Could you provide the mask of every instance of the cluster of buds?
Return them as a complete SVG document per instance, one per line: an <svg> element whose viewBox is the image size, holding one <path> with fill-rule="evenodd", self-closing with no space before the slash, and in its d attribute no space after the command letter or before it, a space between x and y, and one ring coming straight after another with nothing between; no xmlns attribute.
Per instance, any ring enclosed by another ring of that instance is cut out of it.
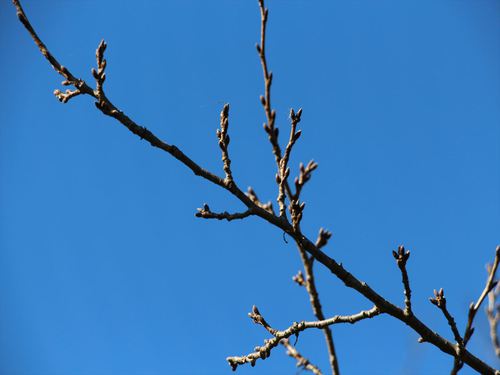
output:
<svg viewBox="0 0 500 375"><path fill-rule="evenodd" d="M432 304L440 308L441 309L445 309L446 307L446 299L444 295L444 291L442 287L441 289L438 290L440 291L434 290L434 297L429 299Z"/></svg>
<svg viewBox="0 0 500 375"><path fill-rule="evenodd" d="M410 251L406 251L404 247L405 246L400 245L398 248L397 253L396 251L392 251L393 256L397 262L399 268L405 267L408 259L409 259L410 255Z"/></svg>
<svg viewBox="0 0 500 375"><path fill-rule="evenodd" d="M292 122L292 124L296 124L295 125L299 123L301 119L302 109L301 107L295 114L295 112L292 107L292 109L290 111L290 118Z"/></svg>

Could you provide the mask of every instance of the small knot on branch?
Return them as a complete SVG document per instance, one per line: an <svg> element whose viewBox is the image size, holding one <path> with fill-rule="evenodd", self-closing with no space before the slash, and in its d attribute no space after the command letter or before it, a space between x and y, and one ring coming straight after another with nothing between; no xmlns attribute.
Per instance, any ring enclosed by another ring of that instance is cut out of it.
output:
<svg viewBox="0 0 500 375"><path fill-rule="evenodd" d="M292 277L292 280L300 286L306 286L306 282L303 274L302 271L299 270L297 274Z"/></svg>

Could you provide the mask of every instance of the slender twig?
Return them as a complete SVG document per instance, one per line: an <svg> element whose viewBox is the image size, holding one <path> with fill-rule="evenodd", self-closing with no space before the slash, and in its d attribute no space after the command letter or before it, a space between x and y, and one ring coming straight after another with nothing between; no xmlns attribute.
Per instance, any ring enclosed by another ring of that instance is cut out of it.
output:
<svg viewBox="0 0 500 375"><path fill-rule="evenodd" d="M263 73L264 81L264 95L259 97L265 113L266 121L263 127L267 134L270 142L272 146L272 150L275 157L276 164L278 169L277 180L278 182L280 167L280 162L282 158L282 152L278 141L279 129L275 126L276 116L276 111L272 109L271 100L271 89L273 77L273 73L269 71L266 54L266 34L268 15L268 9L265 7L264 0L259 0L259 5L261 17L260 43L256 43L256 48L259 55ZM292 193L288 183L284 181L283 186L288 196L291 197Z"/></svg>
<svg viewBox="0 0 500 375"><path fill-rule="evenodd" d="M290 169L288 166L288 164L292 149L296 141L300 138L301 132L299 129L297 132L297 126L301 119L302 108L296 114L292 108L290 112L291 126L289 140L285 149L283 156L280 161L278 174L276 177L279 188L279 192L277 200L279 205L280 212L280 216L285 216L285 194L286 186L288 186L288 182L287 180L290 173ZM291 208L291 214L294 215L294 212ZM294 207L293 202L290 207ZM294 202L298 203L298 199Z"/></svg>
<svg viewBox="0 0 500 375"><path fill-rule="evenodd" d="M367 283L360 280L345 269L342 265L315 246L313 242L300 232L296 231L289 222L256 204L235 184L228 184L225 180L201 167L175 146L161 140L149 130L137 124L112 104L106 97L98 98L94 90L82 80L76 78L50 54L47 48L41 41L28 20L18 0L12 0L20 20L37 45L41 52L57 72L65 78L64 85L72 85L82 93L99 100L96 105L104 114L116 119L130 131L153 146L163 150L178 160L195 174L225 189L237 198L248 208L253 210L255 214L286 233L301 245L304 250L318 262L322 264L348 287L353 289L376 305L379 310L401 321L418 333L421 337L421 341L431 343L442 351L454 357L457 356L455 346L450 342L432 330L414 315L407 316L404 311L386 299L370 287ZM499 375L500 371L496 370L465 349L462 353L462 361L477 371L483 374L492 374Z"/></svg>
<svg viewBox="0 0 500 375"><path fill-rule="evenodd" d="M253 215L253 210L251 209L241 213L231 213L233 214L227 212L217 213L212 212L207 204L203 204L205 205L201 208L196 209L199 211L194 216L207 219L212 219L225 220L229 221L237 219L243 219L249 216Z"/></svg>
<svg viewBox="0 0 500 375"><path fill-rule="evenodd" d="M300 163L299 168L300 173L298 177L296 177L294 182L296 190L293 198L296 200L300 198L300 194L305 184L310 180L312 173L318 166L318 164L312 160L306 165L305 167L303 163Z"/></svg>
<svg viewBox="0 0 500 375"><path fill-rule="evenodd" d="M311 363L309 359L305 358L289 341L289 339L284 339L279 342L287 349L287 355L293 358L297 361L297 367L300 367L306 370L311 372L315 375L322 375L322 373L318 366Z"/></svg>
<svg viewBox="0 0 500 375"><path fill-rule="evenodd" d="M275 126L276 114L271 105L271 88L273 75L268 69L266 54L266 30L269 10L265 7L264 0L259 0L261 16L261 42L256 46L262 66L264 81L264 96L260 97L266 117L267 122L264 127L272 146L278 168L276 179L279 190L278 195L279 217L285 217L285 199L287 194L290 200L289 210L291 215L292 225L295 232L300 233L300 224L305 206L304 202L299 201L300 192L305 183L310 179L311 173L318 166L312 160L305 169L301 163L299 177L295 180L296 192L292 193L288 181L290 170L288 164L292 149L301 134L301 130L297 130L297 125L301 120L302 108L295 112L292 108L290 114L291 126L289 138L283 156L278 140L279 129ZM312 266L312 260L308 260L307 252L297 243L306 274L305 285L310 297L311 306L316 317L320 320L324 319L318 293L315 285ZM339 375L338 361L330 327L325 327L324 332L328 350L331 369L334 375Z"/></svg>
<svg viewBox="0 0 500 375"><path fill-rule="evenodd" d="M430 298L430 302L436 306L441 310L447 321L453 333L455 339L458 345L463 346L463 339L458 331L454 317L450 314L447 308L446 301L443 288L438 291L434 290L434 297Z"/></svg>
<svg viewBox="0 0 500 375"><path fill-rule="evenodd" d="M464 334L463 343L464 348L465 348L472 336L474 332L473 322L478 311L480 307L484 300L491 291L494 290L498 282L499 281L495 281L495 277L498 267L500 260L500 246L496 246L495 255L494 261L492 265L488 266L488 277L484 288L476 302L472 302L469 307L468 317L466 326ZM463 366L463 362L460 357L457 357L454 362L454 365L451 372L452 375L457 374Z"/></svg>
<svg viewBox="0 0 500 375"><path fill-rule="evenodd" d="M297 246L304 267L305 275L304 285L309 295L310 303L314 314L318 320L324 320L325 318L320 300L315 281L313 266L314 258L308 256L306 252L298 242ZM325 326L323 329L323 334L324 334L329 357L329 362L332 373L335 375L340 374L338 356L337 358L335 347L331 330L329 326ZM322 233L321 229L319 233Z"/></svg>
<svg viewBox="0 0 500 375"><path fill-rule="evenodd" d="M229 124L228 118L229 112L229 104L225 104L221 112L220 117L220 129L217 129L216 135L219 140L218 144L221 149L222 153L223 168L226 176L226 183L233 183L233 178L231 168L231 161L229 157L228 148L230 142L230 138L227 132Z"/></svg>
<svg viewBox="0 0 500 375"><path fill-rule="evenodd" d="M399 246L397 252L393 250L393 256L396 260L402 275L402 281L404 286L405 304L405 314L408 315L412 314L411 299L411 292L408 275L406 268L406 264L410 256L410 251L405 251L404 246Z"/></svg>
<svg viewBox="0 0 500 375"><path fill-rule="evenodd" d="M454 318L449 312L446 305L446 299L444 295L444 291L442 287L439 291L434 290L434 297L429 299L431 303L438 307L442 312L446 319L453 333L456 343L456 352L457 354L454 359L454 364L452 369L451 374L456 374L461 366L460 365L461 361L460 359L463 352L465 348L464 340L459 332Z"/></svg>
<svg viewBox="0 0 500 375"><path fill-rule="evenodd" d="M497 357L500 358L500 341L498 335L498 324L500 320L500 306L496 303L499 293L500 295L500 284L496 284L498 285L488 294L488 305L486 311L489 324L490 328L490 336L493 348Z"/></svg>
<svg viewBox="0 0 500 375"><path fill-rule="evenodd" d="M255 323L263 326L273 337L265 341L264 345L255 347L253 352L243 356L233 356L226 359L234 371L240 365L250 363L253 367L258 359L264 360L270 356L271 350L277 346L282 339L286 339L294 335L297 335L304 330L313 328L320 329L334 324L347 323L353 324L361 320L373 317L382 313L377 307L348 316L342 316L338 315L331 318L319 321L307 321L295 322L289 327L282 331L277 330L273 328L268 324L258 310L254 305L253 311L249 315Z"/></svg>

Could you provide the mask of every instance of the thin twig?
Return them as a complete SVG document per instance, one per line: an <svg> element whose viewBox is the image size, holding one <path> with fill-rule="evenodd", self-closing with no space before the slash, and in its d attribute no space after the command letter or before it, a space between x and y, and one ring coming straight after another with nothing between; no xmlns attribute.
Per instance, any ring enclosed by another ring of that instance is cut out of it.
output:
<svg viewBox="0 0 500 375"><path fill-rule="evenodd" d="M454 364L452 369L451 374L455 374L459 371L461 362L460 359L463 352L465 348L464 340L461 336L459 332L454 318L447 309L446 303L446 299L444 295L444 291L442 287L439 291L434 290L434 297L429 299L431 303L438 307L442 312L446 319L453 333L456 343L456 355L454 359Z"/></svg>
<svg viewBox="0 0 500 375"><path fill-rule="evenodd" d="M321 369L315 365L310 362L310 360L304 357L289 341L289 339L284 339L279 342L287 349L287 355L293 358L297 361L297 367L300 367L306 370L311 372L315 375L322 375Z"/></svg>
<svg viewBox="0 0 500 375"><path fill-rule="evenodd" d="M494 280L498 267L500 260L500 246L496 246L495 255L494 261L492 265L488 267L488 276L486 284L477 301L471 303L469 307L468 318L464 334L463 345L465 349L474 332L473 322L478 311L481 305L486 297L496 286L498 282ZM460 357L457 357L454 362L454 365L450 374L454 375L458 373L463 366L463 362Z"/></svg>
<svg viewBox="0 0 500 375"><path fill-rule="evenodd" d="M248 363L254 366L258 359L265 359L269 357L272 349L276 347L282 339L286 339L294 335L297 335L304 330L313 328L320 329L334 324L347 323L353 324L361 320L374 317L382 312L376 307L353 315L345 316L338 315L331 318L320 321L307 321L295 322L289 327L283 331L279 331L271 327L265 320L260 313L258 309L254 306L253 311L249 315L255 323L263 326L273 337L265 341L263 346L257 346L252 353L242 356L233 356L226 359L234 371L240 365Z"/></svg>
<svg viewBox="0 0 500 375"><path fill-rule="evenodd" d="M288 186L288 182L287 180L290 173L290 169L288 166L288 164L292 149L296 141L300 138L301 132L299 129L297 132L297 126L301 119L302 108L296 114L292 108L290 112L291 126L289 140L285 149L285 152L283 156L280 161L278 174L276 177L279 188L279 192L277 200L279 205L280 212L280 216L285 216L285 194L286 186ZM294 212L291 210L292 216Z"/></svg>
<svg viewBox="0 0 500 375"><path fill-rule="evenodd" d="M434 297L429 299L431 303L438 307L442 312L446 319L453 333L455 339L458 345L461 346L464 344L463 339L458 331L454 317L450 314L447 308L446 303L446 299L444 295L444 291L442 287L439 291L434 290Z"/></svg>
<svg viewBox="0 0 500 375"><path fill-rule="evenodd" d="M297 125L301 120L302 108L295 112L292 108L290 114L291 126L289 138L283 157L278 140L279 129L275 126L276 114L271 105L271 88L273 75L268 69L266 54L266 30L269 10L265 7L264 0L259 0L259 4L261 16L261 42L256 46L262 66L265 90L264 95L260 97L266 117L267 122L264 127L272 147L278 168L276 179L279 189L278 196L279 216L285 219L285 199L287 194L290 200L289 210L291 215L292 225L295 232L300 233L300 223L306 203L299 201L300 192L305 183L310 179L312 171L318 167L314 161L309 162L306 168L300 165L300 177L295 179L296 193L292 193L288 181L290 170L288 164L292 149L302 132L297 130ZM309 295L314 314L320 320L324 319L318 293L315 285L312 267L312 259L310 262L304 249L297 243L306 273L305 285ZM324 332L329 355L331 370L334 375L339 375L338 359L336 354L330 327L325 327ZM329 237L321 239L326 242Z"/></svg>
<svg viewBox="0 0 500 375"><path fill-rule="evenodd" d="M408 275L406 268L406 264L410 256L410 251L405 251L404 246L399 246L397 252L393 250L393 256L396 260L402 275L402 281L404 286L405 302L405 311L404 309L406 315L412 315L411 298L411 292Z"/></svg>
<svg viewBox="0 0 500 375"><path fill-rule="evenodd" d="M296 190L294 197L295 200L299 199L300 195L301 192L305 184L310 180L312 173L318 166L318 164L312 160L306 165L305 167L303 163L300 163L299 168L300 173L298 177L296 177L294 182Z"/></svg>
<svg viewBox="0 0 500 375"><path fill-rule="evenodd" d="M201 208L197 208L198 212L194 216L207 219L212 219L225 220L229 221L237 219L243 219L250 216L254 214L252 208L246 211L241 213L231 213L233 214L227 212L217 213L212 212L207 204L203 204L205 205Z"/></svg>
<svg viewBox="0 0 500 375"><path fill-rule="evenodd" d="M500 292L500 284L496 284L498 285L488 294L488 305L486 311L489 324L490 328L490 336L493 348L497 357L500 358L500 341L498 335L498 324L500 320L500 306L496 303L497 299Z"/></svg>
<svg viewBox="0 0 500 375"><path fill-rule="evenodd" d="M259 5L261 17L260 43L256 44L256 48L261 62L264 80L264 95L259 97L265 113L266 121L263 127L267 134L270 141L278 170L278 175L279 177L280 166L280 162L282 158L282 152L278 140L279 130L275 125L276 115L276 111L272 109L271 100L271 90L273 75L268 68L266 53L266 34L268 15L268 9L265 7L264 0L259 0ZM288 196L291 197L292 193L288 183L286 181L283 186Z"/></svg>
<svg viewBox="0 0 500 375"><path fill-rule="evenodd" d="M305 275L304 285L309 295L310 303L314 314L319 321L324 320L325 318L320 300L315 281L313 269L313 264L314 258L308 256L305 250L301 247L300 243L297 243L297 247L304 267ZM322 329L324 334L329 357L329 362L332 374L336 375L340 374L338 356L337 358L335 347L331 330L329 326L326 326ZM324 237L327 232L320 230L320 238L322 232Z"/></svg>
<svg viewBox="0 0 500 375"><path fill-rule="evenodd" d="M230 142L230 138L227 132L229 124L228 118L229 112L229 104L225 104L221 112L220 117L220 129L217 129L216 135L219 140L218 144L221 149L222 153L223 168L226 176L226 183L232 183L233 179L231 169L231 161L229 157L228 148Z"/></svg>

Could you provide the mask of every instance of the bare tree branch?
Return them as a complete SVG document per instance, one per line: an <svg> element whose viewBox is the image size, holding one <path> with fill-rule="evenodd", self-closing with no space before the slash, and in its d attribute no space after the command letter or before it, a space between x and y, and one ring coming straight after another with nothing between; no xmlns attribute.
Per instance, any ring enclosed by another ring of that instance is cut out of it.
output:
<svg viewBox="0 0 500 375"><path fill-rule="evenodd" d="M446 303L446 299L444 295L444 291L442 287L439 291L434 290L434 297L429 299L431 303L438 307L442 312L447 320L448 323L453 333L455 339L458 345L463 346L463 339L458 331L455 320L454 319L447 309Z"/></svg>
<svg viewBox="0 0 500 375"><path fill-rule="evenodd" d="M229 124L228 118L229 112L229 104L225 104L221 112L220 117L220 129L217 129L216 133L219 140L219 147L221 148L222 154L223 167L226 177L226 183L232 183L233 181L232 173L230 168L231 162L228 151L228 146L230 142L230 138L227 131Z"/></svg>
<svg viewBox="0 0 500 375"><path fill-rule="evenodd" d="M295 322L289 327L282 331L277 330L271 327L260 313L255 305L249 315L255 323L263 326L273 337L265 341L263 346L257 346L252 353L238 357L239 356L228 357L227 360L233 370L237 369L238 365L249 363L254 366L258 358L264 360L270 356L271 350L277 346L282 339L286 339L307 329L315 328L320 329L334 324L347 323L353 324L361 320L374 317L382 312L377 307L355 314L347 316L342 316L338 315L331 318L320 321L308 321Z"/></svg>
<svg viewBox="0 0 500 375"><path fill-rule="evenodd" d="M325 318L319 296L316 286L313 269L314 258L308 256L305 250L297 242L297 247L303 263L306 277L302 280L310 298L310 303L314 314L319 321L324 320ZM339 362L337 357L332 334L330 327L328 325L323 328L324 334L329 356L329 362L333 374L340 374L339 366ZM330 233L320 230L320 237L321 239L321 234Z"/></svg>
<svg viewBox="0 0 500 375"><path fill-rule="evenodd" d="M497 285L488 295L488 305L486 311L489 324L490 328L490 336L493 348L497 357L500 358L500 341L498 335L498 325L500 318L500 305L497 304L497 299L500 292L500 284L497 283Z"/></svg>
<svg viewBox="0 0 500 375"><path fill-rule="evenodd" d="M243 219L254 214L252 208L246 211L241 213L233 213L233 214L226 212L220 213L216 213L212 212L207 204L204 204L203 208L198 208L198 212L194 216L207 219L212 219L225 220L229 221L237 219Z"/></svg>
<svg viewBox="0 0 500 375"><path fill-rule="evenodd" d="M412 315L411 300L411 291L410 287L409 280L406 268L406 264L410 256L410 251L405 251L404 246L399 246L398 252L393 251L393 256L396 260L402 275L402 281L404 286L405 302L405 315Z"/></svg>
<svg viewBox="0 0 500 375"><path fill-rule="evenodd" d="M204 169L186 155L178 148L161 140L149 130L137 124L116 107L104 94L102 87L104 80L104 75L99 73L99 69L104 70L105 65L101 67L98 60L97 80L101 80L96 89L92 89L86 82L76 77L56 60L41 41L28 20L18 0L12 0L17 12L18 18L29 33L42 53L56 71L64 77L63 86L74 86L78 93L66 94L72 97L79 95L88 95L97 100L96 105L105 115L115 118L130 131L153 146L163 150L181 162L195 174L225 189L237 198L250 210L255 214L278 228L290 236L316 261L322 264L348 287L353 289L375 304L378 311L390 315L406 324L421 336L421 340L432 344L444 352L454 357L458 356L455 349L455 345L433 331L413 314L408 316L404 311L381 296L367 284L354 276L335 260L327 255L302 233L298 227L293 225L284 217L275 215L270 211L257 204L248 196L233 182L228 181ZM267 70L265 59L263 59L265 46L265 27L268 12L264 7L263 0L259 0L262 18L261 43L257 48L261 56L266 84L266 95L263 101L266 111L268 122L265 126L271 141L277 162L281 159L281 152L277 143L278 129L274 127L275 113L271 108L269 91L271 86L272 76ZM488 365L464 348L460 360L482 374L500 374L500 372ZM69 101L67 97L62 97L60 92L55 94L61 101ZM292 196L291 192L285 186L288 196ZM105 51L103 46L101 56Z"/></svg>
<svg viewBox="0 0 500 375"><path fill-rule="evenodd" d="M311 372L315 375L322 375L321 370L317 366L313 364L298 351L289 341L289 339L284 339L279 342L287 349L287 355L297 360L297 367L301 367L306 370Z"/></svg>
<svg viewBox="0 0 500 375"><path fill-rule="evenodd" d="M464 334L463 343L463 347L465 348L472 336L474 332L473 322L478 311L481 305L488 294L494 290L499 281L494 281L500 260L500 246L496 246L495 255L493 265L488 266L488 276L486 284L477 301L471 303L469 307L468 318ZM457 374L463 366L463 361L461 360L461 356L455 358L454 364L453 368L451 372L452 375Z"/></svg>
<svg viewBox="0 0 500 375"><path fill-rule="evenodd" d="M264 127L272 146L278 168L276 179L279 189L277 201L279 206L279 218L286 218L285 206L285 199L287 194L290 200L289 209L291 216L293 230L300 234L300 224L305 206L304 202L300 203L299 199L302 188L306 182L310 179L312 171L317 168L317 163L309 162L306 168L300 163L300 176L295 180L296 192L292 193L288 181L290 170L288 164L292 149L301 134L301 130L297 130L297 125L301 120L302 108L296 112L291 108L290 112L291 128L288 142L283 157L278 139L279 129L275 126L276 114L271 105L271 88L273 75L268 69L266 54L266 30L269 10L265 7L264 0L259 0L261 16L261 41L256 47L259 54L263 72L265 92L260 98L266 117L267 122ZM316 317L320 320L324 319L318 293L315 285L312 265L314 260L309 260L305 251L297 241L298 247L306 274L306 279L302 280L310 297L311 306ZM329 327L325 327L324 331L332 374L339 375L339 366L331 331ZM323 246L330 236L325 232L320 232L322 244Z"/></svg>

